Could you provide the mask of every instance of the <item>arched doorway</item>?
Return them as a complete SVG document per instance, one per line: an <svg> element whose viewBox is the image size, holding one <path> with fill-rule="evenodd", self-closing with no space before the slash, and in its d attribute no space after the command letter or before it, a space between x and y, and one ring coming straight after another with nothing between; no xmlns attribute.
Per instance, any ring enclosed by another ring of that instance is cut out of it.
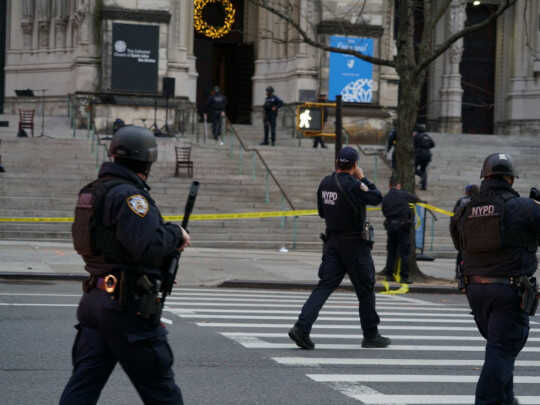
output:
<svg viewBox="0 0 540 405"><path fill-rule="evenodd" d="M196 67L198 73L197 92L197 110L202 114L205 110L206 103L211 89L217 84L228 99L227 115L233 123L251 123L252 95L252 78L254 71L254 45L245 43L243 25L245 0L229 0L235 10L235 20L231 31L225 36L214 39L195 31L194 53L197 58ZM207 4L203 11L203 17L208 24L217 27L222 26L225 19L225 10L220 2Z"/></svg>

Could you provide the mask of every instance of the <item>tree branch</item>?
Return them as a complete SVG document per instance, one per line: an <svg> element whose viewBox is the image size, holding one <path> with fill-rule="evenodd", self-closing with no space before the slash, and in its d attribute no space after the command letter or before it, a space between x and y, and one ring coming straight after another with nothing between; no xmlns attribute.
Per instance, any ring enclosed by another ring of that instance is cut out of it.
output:
<svg viewBox="0 0 540 405"><path fill-rule="evenodd" d="M445 0L445 4L442 5L442 8L439 9L439 13L437 14L435 18L432 22L430 28L430 32L433 33L433 31L436 27L437 24L445 14L453 0Z"/></svg>
<svg viewBox="0 0 540 405"><path fill-rule="evenodd" d="M417 75L427 68L432 62L440 56L453 44L465 36L471 33L479 30L487 26L505 12L509 8L513 6L518 0L505 0L499 7L495 13L482 22L465 28L458 32L453 34L449 38L433 51L432 55L420 62L415 70L415 75Z"/></svg>
<svg viewBox="0 0 540 405"><path fill-rule="evenodd" d="M249 2L275 15L279 18L289 23L300 36L303 42L311 46L328 52L332 52L351 55L368 62L378 65L393 67L395 67L395 61L371 56L369 56L352 49L343 49L326 45L326 44L319 42L310 37L306 31L300 26L300 24L289 15L268 4L268 1L264 0L249 0Z"/></svg>

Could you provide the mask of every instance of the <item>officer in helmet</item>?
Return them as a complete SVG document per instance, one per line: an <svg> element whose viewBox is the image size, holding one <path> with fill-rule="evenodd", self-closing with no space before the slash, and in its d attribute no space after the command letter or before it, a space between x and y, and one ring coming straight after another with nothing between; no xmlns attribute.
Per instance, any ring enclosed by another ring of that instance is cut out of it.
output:
<svg viewBox="0 0 540 405"><path fill-rule="evenodd" d="M274 88L270 86L266 88L266 98L263 107L264 140L260 145L269 145L269 131L271 134L271 141L273 147L275 145L276 137L276 126L278 110L283 106L283 101L278 97L274 93Z"/></svg>
<svg viewBox="0 0 540 405"><path fill-rule="evenodd" d="M419 176L421 180L420 185L421 190L427 190L427 168L432 158L431 149L435 147L435 144L433 140L426 131L426 126L423 124L416 124L413 130L415 154L415 174Z"/></svg>
<svg viewBox="0 0 540 405"><path fill-rule="evenodd" d="M517 404L513 390L513 372L515 359L526 343L529 331L529 317L536 310L529 307L527 298L536 297L535 280L530 278L535 273L537 266L536 250L540 239L540 204L533 199L520 197L512 186L517 175L510 156L504 153L494 153L485 159L481 172L482 181L479 194L473 195L468 203L458 208L451 221L450 229L455 248L462 253L464 279L467 297L480 333L487 340L485 360L476 389L475 405Z"/></svg>
<svg viewBox="0 0 540 405"><path fill-rule="evenodd" d="M190 245L190 237L182 228L174 224L164 222L159 210L151 196L146 182L152 165L157 159L157 146L154 136L147 128L126 125L118 130L111 141L110 152L115 162L104 162L100 169L98 179L84 187L79 193L72 230L74 247L84 260L89 277L83 284L83 293L77 313L78 326L72 353L74 369L60 400L60 405L77 404L95 404L114 367L118 362L129 377L145 404L183 404L180 388L175 383L172 369L173 357L166 337L167 331L160 321L162 309L159 296L162 274L174 252Z"/></svg>
<svg viewBox="0 0 540 405"><path fill-rule="evenodd" d="M390 345L390 339L380 335L378 331L379 317L375 308L375 272L371 254L372 236L366 221L366 205L378 205L383 198L376 186L365 177L363 171L358 165L358 152L350 147L345 147L339 152L336 164L337 171L321 180L317 193L319 216L326 221L326 234L321 236L324 242L322 262L318 272L320 281L304 305L296 323L289 331L289 337L301 348L309 350L314 349L315 345L310 338L310 331L322 307L330 295L340 284L347 273L353 285L359 302L359 311L360 323L363 333L362 348L381 348Z"/></svg>

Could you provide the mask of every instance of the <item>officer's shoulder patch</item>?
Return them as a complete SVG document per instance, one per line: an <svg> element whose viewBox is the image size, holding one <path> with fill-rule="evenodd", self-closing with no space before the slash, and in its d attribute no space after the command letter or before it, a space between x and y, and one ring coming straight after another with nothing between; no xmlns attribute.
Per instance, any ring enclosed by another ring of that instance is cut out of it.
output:
<svg viewBox="0 0 540 405"><path fill-rule="evenodd" d="M126 201L127 201L128 206L132 212L141 217L144 218L147 214L149 210L149 204L147 200L144 196L139 194L135 194L128 197Z"/></svg>

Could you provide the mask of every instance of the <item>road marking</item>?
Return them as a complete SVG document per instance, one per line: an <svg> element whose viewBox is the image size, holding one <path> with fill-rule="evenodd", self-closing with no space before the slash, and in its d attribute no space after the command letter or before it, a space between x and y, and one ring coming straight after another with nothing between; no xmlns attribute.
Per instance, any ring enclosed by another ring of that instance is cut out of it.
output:
<svg viewBox="0 0 540 405"><path fill-rule="evenodd" d="M393 340L433 340L456 341L480 341L485 342L485 339L481 336L459 336L437 335L385 335L385 336ZM280 338L287 337L287 333L261 333L253 332L255 333L241 332L223 332L222 334L228 337L237 336L244 336L264 338ZM363 339L363 334L325 334L311 333L309 337L319 339ZM540 337L531 337L526 341L531 342L540 342Z"/></svg>
<svg viewBox="0 0 540 405"><path fill-rule="evenodd" d="M479 376L475 375L458 375L408 374L319 374L307 374L308 377L317 382L358 382L362 383L369 382L383 382L402 383L406 382L423 383L477 383ZM513 382L519 384L536 384L540 383L540 377L534 376L514 376Z"/></svg>
<svg viewBox="0 0 540 405"><path fill-rule="evenodd" d="M278 310L272 309L268 310L240 309L224 309L214 308L210 309L204 308L195 308L183 309L179 308L174 310L179 314L186 313L190 314L197 313L217 313L250 314L250 313L257 314L297 314L300 312L296 310ZM414 312L377 312L381 316L403 316L436 317L446 317L450 318L455 317L466 317L472 319L472 315L467 313L453 314L428 313ZM323 310L319 313L326 316L344 315L358 316L358 311L333 311Z"/></svg>
<svg viewBox="0 0 540 405"><path fill-rule="evenodd" d="M255 315L234 315L200 314L184 313L180 310L172 308L170 310L179 316L185 318L210 319L233 319L256 320L296 320L298 316L277 316ZM413 322L436 323L474 323L474 319L435 319L413 318L404 318L400 316L395 318L389 317L385 317L381 318L381 322ZM320 321L347 322L354 321L358 322L358 316L354 317L335 317L321 316L317 319Z"/></svg>
<svg viewBox="0 0 540 405"><path fill-rule="evenodd" d="M280 304L268 303L234 303L222 302L218 303L210 302L175 302L167 298L168 305L173 305L179 307L192 307L196 306L207 307L251 307L288 308L297 308L299 312L303 305ZM439 307L441 308L427 307L423 305L413 306L399 306L394 304L378 304L376 309L393 310L397 310L410 311L408 310L423 311L464 312L470 313L470 308L447 308ZM359 305L357 302L345 305L343 304L325 304L323 308L326 309L349 309L353 308L357 311Z"/></svg>
<svg viewBox="0 0 540 405"><path fill-rule="evenodd" d="M54 304L34 303L0 303L0 306L30 306L51 307L78 307L78 304Z"/></svg>
<svg viewBox="0 0 540 405"><path fill-rule="evenodd" d="M394 359L380 358L318 358L296 357L272 357L272 360L280 364L291 366L306 366L308 367L330 365L355 366L369 365L384 366L409 366L464 367L481 367L484 363L484 359L469 359L465 360L447 359L406 359L398 358ZM514 365L520 367L540 367L540 361L517 360Z"/></svg>
<svg viewBox="0 0 540 405"><path fill-rule="evenodd" d="M362 383L369 382L381 382L404 383L412 382L417 383L477 383L479 375L453 375L413 374L307 374L308 377L317 382L358 382ZM534 376L514 376L513 382L519 384L536 384L540 383L540 377Z"/></svg>
<svg viewBox="0 0 540 405"><path fill-rule="evenodd" d="M435 351L470 352L485 352L485 346L466 346L456 345L452 346L448 345L391 345L385 348L362 348L360 343L356 344L316 344L318 350L365 350L370 351L374 350L395 351ZM229 338L247 348L254 349L295 349L298 347L293 343L272 343L263 341L256 337L244 336L227 336L226 333L221 332L222 335ZM540 347L525 347L522 352L540 352Z"/></svg>
<svg viewBox="0 0 540 405"><path fill-rule="evenodd" d="M278 328L288 330L293 324L257 323L232 323L210 322L202 322L197 322L196 325L203 327L226 328ZM412 326L390 325L379 325L379 330L417 330L440 331L456 331L460 332L465 331L473 331L478 333L477 327L465 327L443 326ZM348 325L320 324L314 324L313 329L351 329L360 330L360 325ZM530 329L530 333L540 333L540 329Z"/></svg>

